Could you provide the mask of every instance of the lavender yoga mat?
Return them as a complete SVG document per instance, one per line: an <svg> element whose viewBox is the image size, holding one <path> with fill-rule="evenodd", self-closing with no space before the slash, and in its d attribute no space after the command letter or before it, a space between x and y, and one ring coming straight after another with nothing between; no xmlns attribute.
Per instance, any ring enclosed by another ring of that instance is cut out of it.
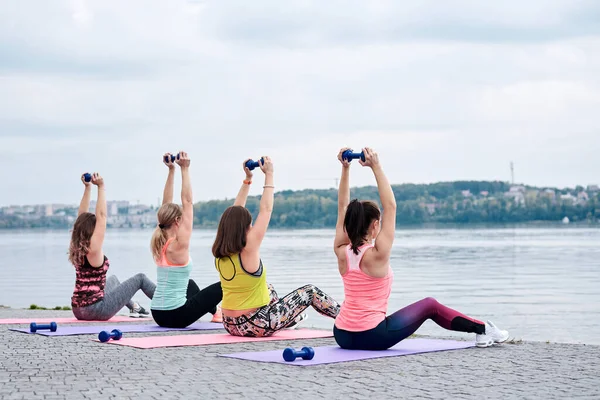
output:
<svg viewBox="0 0 600 400"><path fill-rule="evenodd" d="M305 360L298 358L292 362L288 362L283 359L283 348L278 350L258 352L245 352L221 355L219 356L253 361L286 364L300 366L316 365L352 361L386 357L390 357L441 351L463 349L475 346L474 342L432 339L424 339L418 338L403 341L390 349L381 351L345 350L337 346L314 347L315 354L313 360ZM296 347L296 350L300 350L304 345Z"/></svg>
<svg viewBox="0 0 600 400"><path fill-rule="evenodd" d="M119 329L122 333L131 332L155 332L178 331L206 330L223 329L222 323L200 322L191 325L185 328L166 328L155 325L144 325L140 324L136 325L123 325L119 324L105 325L66 326L62 326L59 324L56 332L52 332L49 330L42 330L34 333L46 336L63 336L72 335L97 334L102 331L106 331L110 332L114 329ZM10 330L26 333L31 333L29 328L11 328Z"/></svg>

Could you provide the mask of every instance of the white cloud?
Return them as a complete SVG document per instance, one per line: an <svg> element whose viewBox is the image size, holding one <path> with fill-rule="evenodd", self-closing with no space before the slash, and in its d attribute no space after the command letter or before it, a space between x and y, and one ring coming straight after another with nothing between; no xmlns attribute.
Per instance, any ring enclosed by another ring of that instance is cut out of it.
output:
<svg viewBox="0 0 600 400"><path fill-rule="evenodd" d="M85 28L90 26L93 22L93 14L88 7L86 0L73 0L72 3L73 8L73 12L72 17L76 24L80 28Z"/></svg>

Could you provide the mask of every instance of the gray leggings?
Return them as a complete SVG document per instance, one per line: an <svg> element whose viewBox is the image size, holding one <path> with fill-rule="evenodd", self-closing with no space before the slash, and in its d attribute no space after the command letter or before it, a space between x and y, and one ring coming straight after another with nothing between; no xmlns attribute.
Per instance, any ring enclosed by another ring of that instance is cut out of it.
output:
<svg viewBox="0 0 600 400"><path fill-rule="evenodd" d="M111 318L125 306L131 310L134 306L132 299L136 292L141 289L148 298L152 299L156 286L144 273L139 273L121 283L114 274L107 278L105 287L103 300L85 307L73 307L73 313L76 318L80 320L94 320L105 321Z"/></svg>

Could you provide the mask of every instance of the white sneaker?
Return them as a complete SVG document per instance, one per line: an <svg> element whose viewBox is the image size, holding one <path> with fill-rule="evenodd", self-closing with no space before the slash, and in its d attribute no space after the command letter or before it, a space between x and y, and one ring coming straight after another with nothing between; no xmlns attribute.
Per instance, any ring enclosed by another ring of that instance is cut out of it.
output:
<svg viewBox="0 0 600 400"><path fill-rule="evenodd" d="M510 338L508 331L497 328L489 319L485 325L485 334L476 334L476 347L487 347L491 346L495 343L502 343L506 341Z"/></svg>
<svg viewBox="0 0 600 400"><path fill-rule="evenodd" d="M150 315L149 311L145 310L139 303L134 303L134 307L130 312L129 316L132 318L142 318L149 317Z"/></svg>

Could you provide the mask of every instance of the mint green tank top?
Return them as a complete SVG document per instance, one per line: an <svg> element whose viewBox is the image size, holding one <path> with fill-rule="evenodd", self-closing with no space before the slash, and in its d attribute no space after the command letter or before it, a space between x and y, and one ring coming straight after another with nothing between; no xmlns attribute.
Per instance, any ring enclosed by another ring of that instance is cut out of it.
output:
<svg viewBox="0 0 600 400"><path fill-rule="evenodd" d="M174 310L184 305L187 300L186 294L192 265L192 261L191 256L186 266L174 266L167 261L165 253L169 242L164 245L161 259L157 264L157 285L151 303L151 309L156 310Z"/></svg>

